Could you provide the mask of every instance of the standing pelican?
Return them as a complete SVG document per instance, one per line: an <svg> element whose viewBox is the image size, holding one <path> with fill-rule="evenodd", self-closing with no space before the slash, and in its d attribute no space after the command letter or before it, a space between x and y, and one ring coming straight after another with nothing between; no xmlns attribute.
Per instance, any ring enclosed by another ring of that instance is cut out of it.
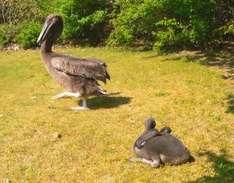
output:
<svg viewBox="0 0 234 183"><path fill-rule="evenodd" d="M61 93L51 98L54 99L58 99L64 97L74 97L82 99L82 106L72 107L73 110L83 110L88 109L86 100L90 96L94 96L105 95L107 94L99 85L97 81L99 80L105 83L108 78L110 81L110 77L107 71L107 67L105 63L96 59L90 58L81 58L64 55L52 52L52 46L62 32L63 28L63 21L61 16L52 14L47 17L41 32L38 38L37 43L40 45L41 55L43 61L49 74L60 84L65 88L66 92Z"/></svg>

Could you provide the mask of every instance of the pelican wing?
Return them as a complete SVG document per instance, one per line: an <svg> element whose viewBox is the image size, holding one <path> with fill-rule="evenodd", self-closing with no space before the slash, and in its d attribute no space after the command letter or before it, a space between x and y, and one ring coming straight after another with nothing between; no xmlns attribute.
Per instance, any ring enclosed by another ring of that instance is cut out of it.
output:
<svg viewBox="0 0 234 183"><path fill-rule="evenodd" d="M97 80L103 81L105 84L106 80L106 79L110 79L110 77L107 71L107 67L105 63L96 59L92 58L79 58L61 55L62 56L57 56L53 57L51 61L52 67L53 67L58 70L70 75L78 75L83 77L90 78Z"/></svg>
<svg viewBox="0 0 234 183"><path fill-rule="evenodd" d="M136 147L140 149L141 148L143 147L148 140L156 136L161 136L161 134L157 131L154 129L155 130L151 130L144 133L136 140L135 145Z"/></svg>

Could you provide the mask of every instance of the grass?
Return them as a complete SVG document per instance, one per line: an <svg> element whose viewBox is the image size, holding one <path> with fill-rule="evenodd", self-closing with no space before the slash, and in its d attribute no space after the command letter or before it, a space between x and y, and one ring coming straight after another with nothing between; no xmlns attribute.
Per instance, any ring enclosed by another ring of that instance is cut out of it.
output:
<svg viewBox="0 0 234 183"><path fill-rule="evenodd" d="M73 48L61 49L56 51L76 55L94 57L102 59L107 63L112 79L104 88L113 93L118 92L120 93L106 98L92 98L87 102L93 110L74 113L68 109L78 102L74 99L64 99L56 101L51 100L50 97L64 90L50 78L40 60L39 51L8 51L0 52L0 182L9 180L14 183L61 182L96 182L105 183L119 182L128 183L155 182L159 183L172 182L176 183L185 182L229 182L234 182L234 176L231 172L234 166L233 162L229 159L233 158L233 126L234 116L232 112L228 112L229 104L226 98L232 95L233 87L229 81L222 78L218 69L208 67L185 57L178 58L173 55L158 56L151 52L132 52L99 48ZM194 163L177 166L165 166L158 169L152 169L147 165L129 162L127 159L133 155L131 148L135 139L143 130L143 120L149 116L154 116L157 120L158 127L169 126L173 129L173 134L182 140L191 151L196 160ZM56 138L57 134L61 134L61 138Z"/></svg>

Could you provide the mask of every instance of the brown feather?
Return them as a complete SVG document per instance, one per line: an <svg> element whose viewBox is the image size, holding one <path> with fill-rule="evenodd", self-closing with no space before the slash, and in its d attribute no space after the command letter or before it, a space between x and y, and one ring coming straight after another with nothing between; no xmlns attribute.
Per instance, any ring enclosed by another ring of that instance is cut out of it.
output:
<svg viewBox="0 0 234 183"><path fill-rule="evenodd" d="M42 59L44 62L47 70L52 77L61 85L68 91L75 93L79 93L83 97L87 97L95 95L104 95L107 93L101 89L97 81L98 80L102 81L105 83L107 79L111 79L107 71L107 67L105 63L99 60L92 58L83 58L75 57L54 53L52 50L52 46L54 42L55 42L62 32L63 26L63 21L61 16L52 14L48 16L39 37L37 41L41 46L41 51Z"/></svg>
<svg viewBox="0 0 234 183"><path fill-rule="evenodd" d="M105 63L102 62L96 59L90 58L84 58L74 57L63 55L55 54L57 55L54 55L51 61L51 65L56 69L60 71L64 72L70 75L77 75L82 76L87 78L91 78L97 80L99 80L105 83L107 79L110 79L109 75L107 71Z"/></svg>

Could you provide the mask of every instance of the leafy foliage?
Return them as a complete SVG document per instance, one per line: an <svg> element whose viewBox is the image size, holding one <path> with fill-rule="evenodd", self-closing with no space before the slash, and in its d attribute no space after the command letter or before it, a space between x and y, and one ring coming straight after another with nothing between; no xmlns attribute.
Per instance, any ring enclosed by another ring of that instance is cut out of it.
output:
<svg viewBox="0 0 234 183"><path fill-rule="evenodd" d="M109 39L109 44L114 45L122 45L122 44L134 46L144 45L148 47L154 47L157 49L161 49L169 47L194 46L201 46L210 39L210 31L213 27L212 20L214 16L214 4L212 1L192 0L188 1L182 0L164 0L160 1L156 0L137 0L137 1L119 1L119 5L122 9L114 21L114 30ZM134 2L134 5L131 3Z"/></svg>
<svg viewBox="0 0 234 183"><path fill-rule="evenodd" d="M87 43L93 45L99 44L104 37L105 37L107 32L105 30L106 25L106 21L108 18L108 0L100 0L96 1L90 0L58 0L58 4L61 4L58 7L58 11L63 15L65 23L64 30L63 39L72 41L76 43L78 42L83 43Z"/></svg>
<svg viewBox="0 0 234 183"><path fill-rule="evenodd" d="M28 48L35 47L37 45L36 42L38 36L40 32L41 27L40 24L33 22L31 22L29 23L24 26L23 27L22 31L20 33L17 38L18 42L22 47L26 49Z"/></svg>
<svg viewBox="0 0 234 183"><path fill-rule="evenodd" d="M11 32L18 32L18 27L22 27L26 21L30 22L33 21L39 24L43 23L47 15L51 13L56 13L62 15L65 23L64 30L61 40L65 43L70 43L88 45L93 46L107 44L111 46L124 46L147 49L154 49L159 51L173 49L194 48L203 48L227 40L234 40L233 25L234 13L234 0L141 0L95 0L27 0L23 1L17 0L5 0L0 2L0 24L8 24L12 28ZM9 42L15 41L18 36L14 35L13 39L6 38L5 31L1 31L0 40L0 44L4 45Z"/></svg>
<svg viewBox="0 0 234 183"><path fill-rule="evenodd" d="M21 26L20 25L6 24L0 24L0 48L1 48L11 43L15 43L16 41L16 37L19 33L21 29Z"/></svg>

